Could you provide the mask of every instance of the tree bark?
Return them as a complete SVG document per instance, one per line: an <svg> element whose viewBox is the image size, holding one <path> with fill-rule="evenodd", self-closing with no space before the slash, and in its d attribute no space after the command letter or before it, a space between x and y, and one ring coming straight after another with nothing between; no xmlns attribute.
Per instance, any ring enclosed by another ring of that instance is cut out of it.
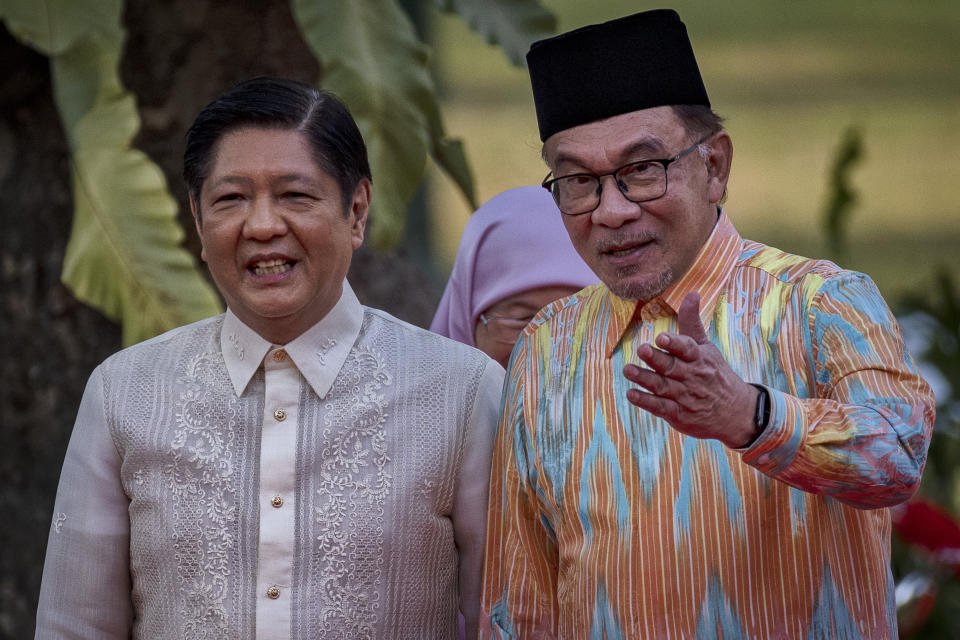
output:
<svg viewBox="0 0 960 640"><path fill-rule="evenodd" d="M8 638L32 638L41 572L59 471L83 388L93 367L120 347L120 328L94 310L78 302L60 282L63 256L70 230L73 210L68 146L53 101L48 60L18 43L0 24L0 58L5 72L0 83L0 213L3 231L0 235L0 336L0 380L0 513L6 519L0 530L0 636Z"/></svg>

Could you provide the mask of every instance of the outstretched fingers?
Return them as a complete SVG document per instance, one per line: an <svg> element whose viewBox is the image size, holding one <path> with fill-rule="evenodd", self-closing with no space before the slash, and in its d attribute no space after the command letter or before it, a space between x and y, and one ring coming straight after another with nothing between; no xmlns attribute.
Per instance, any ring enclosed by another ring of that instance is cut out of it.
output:
<svg viewBox="0 0 960 640"><path fill-rule="evenodd" d="M674 399L684 392L684 383L650 369L646 369L636 365L630 364L624 367L623 373L628 380L642 387L655 396Z"/></svg>
<svg viewBox="0 0 960 640"><path fill-rule="evenodd" d="M644 392L643 390L634 388L628 390L626 395L629 402L635 406L667 421L671 422L676 419L679 411L679 405L675 400L661 395Z"/></svg>

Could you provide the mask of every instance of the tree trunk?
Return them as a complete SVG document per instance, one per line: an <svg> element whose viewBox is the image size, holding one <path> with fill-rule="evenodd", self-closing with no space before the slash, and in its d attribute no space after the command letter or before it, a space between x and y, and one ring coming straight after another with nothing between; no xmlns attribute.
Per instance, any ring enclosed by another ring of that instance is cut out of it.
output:
<svg viewBox="0 0 960 640"><path fill-rule="evenodd" d="M93 367L120 347L120 328L95 311L77 302L60 282L63 256L71 225L73 211L68 146L53 102L48 60L18 43L0 24L0 55L5 73L0 84L0 213L3 231L0 235L0 297L0 350L0 443L0 512L7 521L0 528L0 634L4 638L32 638L37 595L59 471L83 388Z"/></svg>

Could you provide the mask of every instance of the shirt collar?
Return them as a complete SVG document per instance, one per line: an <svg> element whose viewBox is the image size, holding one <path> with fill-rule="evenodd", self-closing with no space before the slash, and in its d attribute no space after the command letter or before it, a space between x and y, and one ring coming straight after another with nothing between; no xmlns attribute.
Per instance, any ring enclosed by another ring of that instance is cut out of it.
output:
<svg viewBox="0 0 960 640"><path fill-rule="evenodd" d="M300 372L320 398L324 398L330 389L360 332L363 318L363 309L348 282L344 280L340 299L327 315L305 332L283 347ZM227 370L235 391L240 396L268 353L275 346L240 321L229 308L226 313L220 339L222 352Z"/></svg>
<svg viewBox="0 0 960 640"><path fill-rule="evenodd" d="M729 278L740 251L742 240L726 213L721 211L717 223L688 270L659 296L647 302L620 298L605 288L611 310L611 322L606 335L606 357L611 357L627 329L635 317L645 321L649 319L643 316L654 316L666 313L676 314L681 302L688 293L697 290L700 294L700 314L704 327L708 327L713 310Z"/></svg>

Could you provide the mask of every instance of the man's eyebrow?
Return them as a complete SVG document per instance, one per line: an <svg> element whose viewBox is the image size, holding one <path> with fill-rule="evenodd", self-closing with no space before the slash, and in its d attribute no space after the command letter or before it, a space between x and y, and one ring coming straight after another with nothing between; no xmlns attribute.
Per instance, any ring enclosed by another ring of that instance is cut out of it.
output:
<svg viewBox="0 0 960 640"><path fill-rule="evenodd" d="M665 147L660 139L651 137L645 137L631 144L618 152L617 156L621 162L642 161L648 159L653 159L661 157L667 153ZM572 164L579 167L585 167L584 161L578 157L564 153L560 153L554 160L555 166L560 167L565 163Z"/></svg>
<svg viewBox="0 0 960 640"><path fill-rule="evenodd" d="M644 157L638 157L637 160L652 159L658 155L662 155L666 153L666 149L660 140L655 138L645 138L634 143L623 150L620 154L621 158L628 158L641 155Z"/></svg>

